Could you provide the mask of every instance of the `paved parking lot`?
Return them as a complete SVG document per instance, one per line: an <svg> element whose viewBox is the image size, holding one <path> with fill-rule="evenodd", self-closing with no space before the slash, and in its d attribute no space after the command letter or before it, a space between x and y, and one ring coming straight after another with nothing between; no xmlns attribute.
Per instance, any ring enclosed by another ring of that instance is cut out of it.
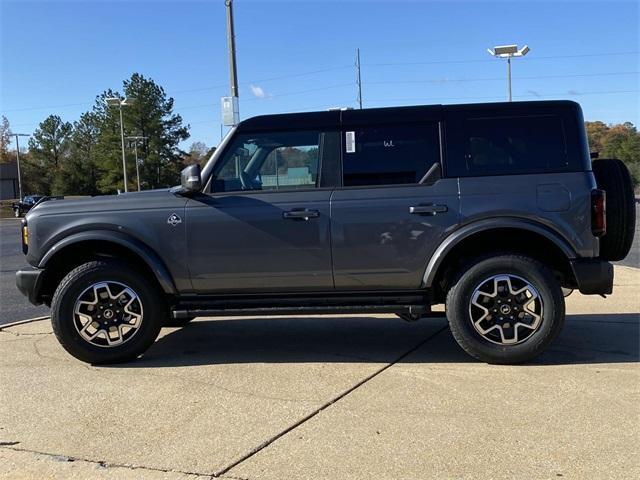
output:
<svg viewBox="0 0 640 480"><path fill-rule="evenodd" d="M0 223L0 325L31 318L48 315L49 309L43 306L38 307L32 306L17 289L15 285L15 272L27 265L21 249L20 238L20 220L12 218L1 218Z"/></svg>
<svg viewBox="0 0 640 480"><path fill-rule="evenodd" d="M560 339L536 363L520 366L491 366L473 361L456 346L442 318L408 324L391 317L330 317L247 319L200 319L182 330L165 328L155 346L139 361L115 367L92 367L74 360L57 345L46 320L0 330L0 478L172 478L218 477L238 479L496 478L640 478L640 438L639 301L640 272L634 268L616 267L616 293L607 299L574 294L568 298L568 319Z"/></svg>

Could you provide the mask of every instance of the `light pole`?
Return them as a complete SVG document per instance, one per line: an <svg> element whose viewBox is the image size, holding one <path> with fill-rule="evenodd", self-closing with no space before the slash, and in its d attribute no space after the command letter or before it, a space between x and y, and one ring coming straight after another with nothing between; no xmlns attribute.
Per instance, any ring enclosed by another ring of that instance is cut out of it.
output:
<svg viewBox="0 0 640 480"><path fill-rule="evenodd" d="M22 188L21 175L20 160L20 156L19 137L29 137L29 134L14 133L10 134L15 137L16 143L16 150L17 170L18 182L19 196L19 200L22 201Z"/></svg>
<svg viewBox="0 0 640 480"><path fill-rule="evenodd" d="M517 45L507 45L503 46L497 46L493 49L488 49L488 52L496 58L507 58L508 93L508 101L512 102L512 93L511 70L511 61L512 57L523 57L531 50L526 44L522 49L518 49Z"/></svg>
<svg viewBox="0 0 640 480"><path fill-rule="evenodd" d="M132 97L128 97L123 100L117 97L111 97L105 99L106 104L111 107L115 106L119 106L120 123L121 137L122 159L123 165L124 187L124 192L128 192L127 182L126 159L125 155L124 134L123 116L122 109L123 106L129 106L133 104L136 99Z"/></svg>
<svg viewBox="0 0 640 480"><path fill-rule="evenodd" d="M132 140L134 144L134 148L136 168L137 183L138 191L141 191L140 182L139 167L137 149L137 144L138 140L146 141L149 137L141 136L130 136L126 138L131 141Z"/></svg>

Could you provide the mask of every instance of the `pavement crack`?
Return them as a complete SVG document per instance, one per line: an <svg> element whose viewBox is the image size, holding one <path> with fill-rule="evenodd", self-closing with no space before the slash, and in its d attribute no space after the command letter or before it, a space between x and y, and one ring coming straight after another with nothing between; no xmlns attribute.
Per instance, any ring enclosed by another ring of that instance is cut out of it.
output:
<svg viewBox="0 0 640 480"><path fill-rule="evenodd" d="M58 360L59 359L43 354L38 347L38 343L45 339L43 338L37 338L39 339L35 339L32 343L32 345L37 356L45 360L52 360L57 362Z"/></svg>
<svg viewBox="0 0 640 480"><path fill-rule="evenodd" d="M214 474L218 478L224 475L229 471L244 462L275 442L276 441L305 423L339 401L370 381L388 369L400 362L420 348L439 334L448 329L447 324L422 340L391 362L380 368L357 383L316 409L293 424L265 441L251 450L240 458Z"/></svg>
<svg viewBox="0 0 640 480"><path fill-rule="evenodd" d="M45 456L58 461L63 461L70 462L79 461L94 464L104 468L120 468L132 470L143 470L167 473L177 473L201 477L205 477L210 479L216 477L210 473L194 472L172 469L166 469L132 464L118 463L101 460L96 460L66 455L62 454L58 454L23 448L7 445L0 444L0 449L11 450L18 452L22 452Z"/></svg>

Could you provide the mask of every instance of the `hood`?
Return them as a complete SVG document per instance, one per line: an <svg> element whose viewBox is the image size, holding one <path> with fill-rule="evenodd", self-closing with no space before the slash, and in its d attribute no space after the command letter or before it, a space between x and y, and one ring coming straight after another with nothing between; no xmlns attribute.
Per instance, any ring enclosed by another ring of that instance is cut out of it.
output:
<svg viewBox="0 0 640 480"><path fill-rule="evenodd" d="M40 203L33 207L27 215L27 222L30 217L57 214L102 212L107 210L114 211L152 208L157 205L163 203L163 199L176 196L167 188L160 189L130 192L116 195L104 195L92 197L74 198L54 198Z"/></svg>

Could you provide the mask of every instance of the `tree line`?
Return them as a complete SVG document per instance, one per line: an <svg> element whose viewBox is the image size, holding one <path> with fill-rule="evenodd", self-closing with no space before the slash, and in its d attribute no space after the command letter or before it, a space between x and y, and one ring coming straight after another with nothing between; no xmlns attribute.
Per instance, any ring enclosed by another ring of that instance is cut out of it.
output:
<svg viewBox="0 0 640 480"><path fill-rule="evenodd" d="M195 142L187 153L179 148L180 143L189 138L189 126L184 124L181 116L173 112L174 100L166 95L163 88L150 79L136 73L123 82L122 93L109 89L96 96L93 108L72 123L63 120L57 115L51 115L42 121L29 139L27 152L21 152L21 169L24 194L67 195L94 195L115 193L124 189L119 107L109 107L104 100L108 98L134 98L135 102L122 108L128 183L128 190L137 190L136 166L132 144L125 137L145 137L137 141L141 189L150 189L171 186L178 183L179 173L186 163L201 162L210 151L202 142ZM15 152L9 152L8 146L11 139L11 131L9 121L4 116L0 124L0 161L6 162L15 159Z"/></svg>
<svg viewBox="0 0 640 480"><path fill-rule="evenodd" d="M640 134L637 129L632 123L628 122L621 124L608 125L600 121L593 122L585 122L589 144L590 152L597 152L600 158L617 158L625 162L629 169L636 189L640 184Z"/></svg>

